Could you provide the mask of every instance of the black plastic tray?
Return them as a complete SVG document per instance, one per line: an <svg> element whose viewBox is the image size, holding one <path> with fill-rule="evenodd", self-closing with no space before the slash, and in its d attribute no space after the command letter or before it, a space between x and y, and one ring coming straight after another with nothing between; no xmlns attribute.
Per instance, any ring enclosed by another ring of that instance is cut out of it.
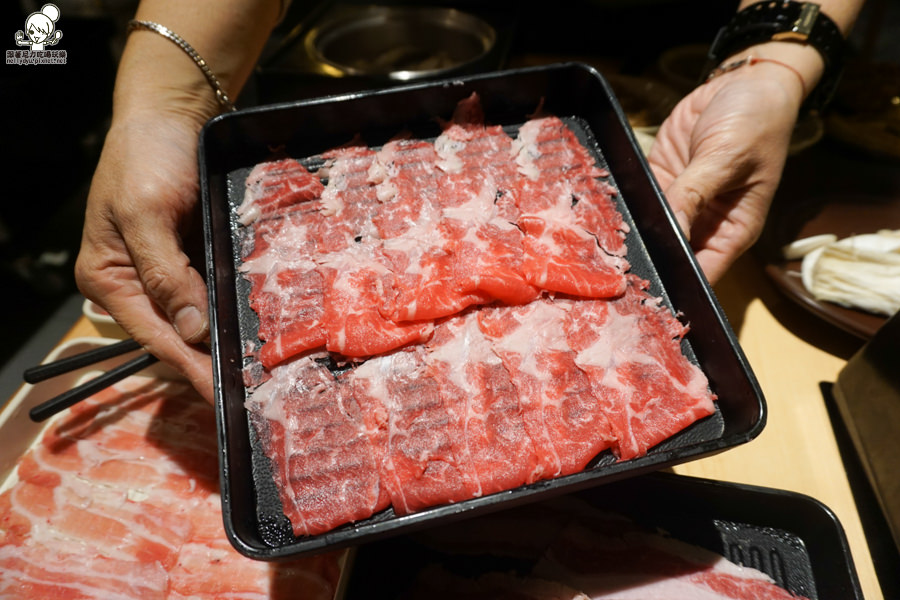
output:
<svg viewBox="0 0 900 600"><path fill-rule="evenodd" d="M843 528L832 511L815 499L792 492L663 473L657 473L575 493L575 497L594 507L625 516L650 529L660 529L675 539L705 548L734 562L767 573L781 588L813 600L861 600L863 596ZM358 547L344 583L342 600L371 597L372 590L379 590L379 597L399 597L414 580L421 568L436 562L457 573L472 576L496 570L527 572L533 565L526 553L510 558L514 552L502 552L497 555L460 553L448 543L436 544L448 530L435 527L426 538L411 534ZM508 539L493 539L496 548L507 550L514 547L538 548L542 539L530 531L520 529L511 533ZM508 530L489 526L494 514L452 526L456 529L449 534L453 540L465 539L467 531L477 532L480 526L493 532ZM529 508L528 517L538 517L543 506L539 503Z"/></svg>
<svg viewBox="0 0 900 600"><path fill-rule="evenodd" d="M593 69L577 62L500 72L250 109L217 117L206 125L200 139L200 166L211 314L211 337L220 450L223 511L227 535L239 551L257 559L278 559L353 545L450 520L537 500L546 494L567 492L644 473L712 454L752 440L765 424L765 401L741 349L656 183L608 83ZM317 536L295 538L278 502L267 460L258 449L244 404L246 391L241 371L245 342L256 342L253 313L247 307L247 286L237 272L235 207L243 200L245 174L257 163L271 159L276 149L302 161L360 135L370 146L378 146L402 130L427 139L440 133L435 117L449 118L458 102L475 92L481 97L487 122L515 129L540 107L568 121L611 174L610 181L619 191L618 204L632 229L626 240L632 270L651 282L651 290L682 314L691 329L684 343L685 352L703 369L718 399L716 412L652 449L645 457L617 463L608 451L580 473L446 506L439 506L398 518L390 510Z"/></svg>

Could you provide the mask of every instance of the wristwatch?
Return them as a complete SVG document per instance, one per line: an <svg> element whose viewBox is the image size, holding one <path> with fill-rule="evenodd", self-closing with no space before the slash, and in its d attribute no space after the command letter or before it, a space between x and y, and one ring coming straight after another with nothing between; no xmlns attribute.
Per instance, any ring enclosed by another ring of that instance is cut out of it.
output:
<svg viewBox="0 0 900 600"><path fill-rule="evenodd" d="M727 57L756 44L771 41L786 41L810 45L819 52L825 62L825 69L819 82L806 99L803 108L811 110L822 110L831 99L838 84L843 68L845 40L838 26L821 11L818 4L810 2L797 2L789 0L766 0L751 5L736 13L730 22L719 30L708 52L704 77Z"/></svg>

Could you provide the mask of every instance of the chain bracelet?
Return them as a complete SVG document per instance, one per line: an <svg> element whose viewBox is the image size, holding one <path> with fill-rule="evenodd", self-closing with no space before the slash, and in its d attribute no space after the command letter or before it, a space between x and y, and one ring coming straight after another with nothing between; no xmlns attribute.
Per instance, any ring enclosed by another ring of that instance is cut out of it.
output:
<svg viewBox="0 0 900 600"><path fill-rule="evenodd" d="M225 110L232 111L236 109L218 79L212 72L206 62L186 40L166 27L156 22L140 20L130 20L126 26L129 33L136 29L143 29L155 32L171 41L181 48L195 63L199 67L214 91L218 102Z"/></svg>

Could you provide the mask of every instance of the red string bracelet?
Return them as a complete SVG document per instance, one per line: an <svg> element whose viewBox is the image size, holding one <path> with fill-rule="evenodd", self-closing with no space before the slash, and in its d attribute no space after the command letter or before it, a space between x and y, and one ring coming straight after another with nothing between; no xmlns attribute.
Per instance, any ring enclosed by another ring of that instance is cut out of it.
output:
<svg viewBox="0 0 900 600"><path fill-rule="evenodd" d="M806 95L806 84L800 72L793 67L781 61L773 59L750 56L718 67L712 70L706 78L705 83L716 77L744 66L751 66L760 62L767 62L779 65L788 69L795 74L800 82L802 91L804 98Z"/></svg>

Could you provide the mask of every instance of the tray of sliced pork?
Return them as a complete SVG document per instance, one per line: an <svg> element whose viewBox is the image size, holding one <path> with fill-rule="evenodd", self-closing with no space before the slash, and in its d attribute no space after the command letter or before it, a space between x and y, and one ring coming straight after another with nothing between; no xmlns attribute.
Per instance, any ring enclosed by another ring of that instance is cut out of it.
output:
<svg viewBox="0 0 900 600"><path fill-rule="evenodd" d="M353 552L353 566L346 571L342 600L368 597L373 589L390 590L383 597L400 599L481 598L681 598L820 600L850 600L863 598L842 525L827 507L808 496L786 491L663 473L655 473L461 522L362 545Z"/></svg>
<svg viewBox="0 0 900 600"><path fill-rule="evenodd" d="M353 545L656 470L753 440L765 424L765 400L731 329L670 212L607 81L590 67L572 63L487 74L248 109L215 118L200 135L200 162L221 464L223 510L230 538L239 550L257 559L275 559Z"/></svg>

